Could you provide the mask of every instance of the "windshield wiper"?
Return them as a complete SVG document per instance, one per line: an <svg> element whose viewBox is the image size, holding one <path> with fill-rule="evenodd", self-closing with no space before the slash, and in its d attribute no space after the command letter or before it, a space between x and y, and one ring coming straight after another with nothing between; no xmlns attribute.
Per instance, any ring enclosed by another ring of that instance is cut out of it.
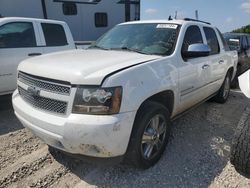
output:
<svg viewBox="0 0 250 188"><path fill-rule="evenodd" d="M93 49L93 48L105 50L109 50L111 49L105 48L97 45L93 45L87 48L89 49Z"/></svg>
<svg viewBox="0 0 250 188"><path fill-rule="evenodd" d="M151 54L143 52L137 49L133 48L123 47L119 47L121 48L112 48L109 50L123 50L127 51L136 52L142 54L151 55Z"/></svg>

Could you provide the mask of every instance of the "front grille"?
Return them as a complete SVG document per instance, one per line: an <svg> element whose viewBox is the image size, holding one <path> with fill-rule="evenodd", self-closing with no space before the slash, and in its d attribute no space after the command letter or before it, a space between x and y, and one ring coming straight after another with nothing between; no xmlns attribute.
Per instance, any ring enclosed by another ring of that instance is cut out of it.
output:
<svg viewBox="0 0 250 188"><path fill-rule="evenodd" d="M22 72L19 72L18 76L18 80L21 82L33 87L37 87L46 91L47 91L60 94L67 95L69 96L70 94L71 87L69 86L60 85L60 84L53 81L48 81L44 79L41 78L41 79L31 75L26 74Z"/></svg>
<svg viewBox="0 0 250 188"><path fill-rule="evenodd" d="M33 96L31 93L24 89L20 87L18 87L18 90L20 95L23 99L24 100L33 106L33 107L47 111L60 114L65 114L67 110L67 102L51 99L39 96Z"/></svg>

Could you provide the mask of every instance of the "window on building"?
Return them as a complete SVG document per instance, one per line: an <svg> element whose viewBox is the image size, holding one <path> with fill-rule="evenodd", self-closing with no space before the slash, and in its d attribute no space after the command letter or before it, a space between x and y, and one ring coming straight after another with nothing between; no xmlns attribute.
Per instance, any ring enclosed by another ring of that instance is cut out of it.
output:
<svg viewBox="0 0 250 188"><path fill-rule="evenodd" d="M216 33L215 33L214 29L213 29L209 27L204 27L205 37L206 35L207 42L211 50L210 55L218 54L220 52L220 48Z"/></svg>
<svg viewBox="0 0 250 188"><path fill-rule="evenodd" d="M0 48L16 48L33 47L37 46L36 41L35 34L33 26L34 25L30 22L12 22L14 23L9 23L1 26L0 29Z"/></svg>
<svg viewBox="0 0 250 188"><path fill-rule="evenodd" d="M98 27L107 27L108 25L108 17L107 13L95 13L95 26Z"/></svg>
<svg viewBox="0 0 250 188"><path fill-rule="evenodd" d="M203 43L203 41L200 29L198 26L189 26L187 30L186 31L182 47L182 52L186 52L188 49L189 45L193 44L202 43Z"/></svg>
<svg viewBox="0 0 250 188"><path fill-rule="evenodd" d="M46 46L63 46L68 44L67 41L66 35L64 30L63 26L62 26L58 24L42 23L42 27L46 43Z"/></svg>
<svg viewBox="0 0 250 188"><path fill-rule="evenodd" d="M63 5L63 11L64 15L77 15L77 7L76 3L72 2L64 2Z"/></svg>

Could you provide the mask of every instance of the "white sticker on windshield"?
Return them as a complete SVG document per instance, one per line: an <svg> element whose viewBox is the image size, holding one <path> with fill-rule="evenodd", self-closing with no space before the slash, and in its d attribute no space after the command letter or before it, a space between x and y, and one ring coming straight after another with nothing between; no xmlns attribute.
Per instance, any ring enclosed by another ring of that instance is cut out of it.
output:
<svg viewBox="0 0 250 188"><path fill-rule="evenodd" d="M158 24L156 28L162 28L166 29L167 28L173 29L177 29L178 25L174 24Z"/></svg>

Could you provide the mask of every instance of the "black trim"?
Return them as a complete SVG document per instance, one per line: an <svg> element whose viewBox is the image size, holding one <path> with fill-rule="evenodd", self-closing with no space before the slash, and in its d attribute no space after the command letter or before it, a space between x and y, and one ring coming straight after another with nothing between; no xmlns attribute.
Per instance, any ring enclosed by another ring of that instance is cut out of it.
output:
<svg viewBox="0 0 250 188"><path fill-rule="evenodd" d="M44 19L48 19L47 14L46 5L45 0L41 0L42 7Z"/></svg>
<svg viewBox="0 0 250 188"><path fill-rule="evenodd" d="M194 88L194 86L190 87L181 91L181 93L183 93L190 90ZM182 96L182 95L181 94L181 96Z"/></svg>
<svg viewBox="0 0 250 188"><path fill-rule="evenodd" d="M157 59L154 59L150 60L138 63L130 66L119 69L106 75L103 79L100 85L103 85L104 81L109 77L117 73L130 68L135 66L143 64L149 62L156 60Z"/></svg>

